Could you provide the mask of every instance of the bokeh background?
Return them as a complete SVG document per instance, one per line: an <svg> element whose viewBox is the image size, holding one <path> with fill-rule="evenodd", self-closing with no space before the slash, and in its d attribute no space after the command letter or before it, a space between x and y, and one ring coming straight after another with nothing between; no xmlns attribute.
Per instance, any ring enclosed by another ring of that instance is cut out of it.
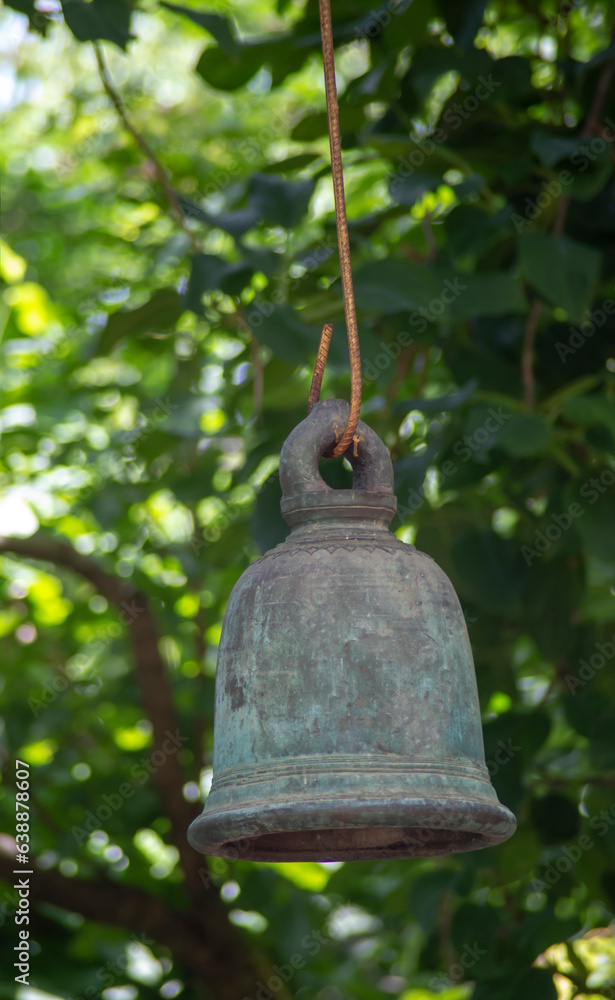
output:
<svg viewBox="0 0 615 1000"><path fill-rule="evenodd" d="M0 11L3 194L0 561L2 595L0 917L0 997L124 1000L162 998L369 1000L561 1000L615 998L615 240L615 9L612 1L332 0L349 218L363 361L363 417L387 443L396 466L397 536L431 554L450 576L462 601L476 660L488 766L499 797L518 815L517 835L496 849L435 860L344 864L262 864L201 858L186 845L185 830L211 783L213 689L217 645L229 590L248 563L285 536L276 471L282 440L303 417L321 323L336 324L323 395L349 397L316 0L252 0L175 4L144 0L13 0ZM14 983L15 759L28 762L31 778L31 986ZM343 463L328 463L331 484L351 484Z"/></svg>

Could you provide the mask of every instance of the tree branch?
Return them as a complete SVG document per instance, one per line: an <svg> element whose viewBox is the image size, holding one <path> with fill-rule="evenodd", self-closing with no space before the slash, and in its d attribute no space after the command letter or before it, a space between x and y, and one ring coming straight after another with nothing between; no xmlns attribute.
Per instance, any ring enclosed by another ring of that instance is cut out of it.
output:
<svg viewBox="0 0 615 1000"><path fill-rule="evenodd" d="M185 912L173 910L159 899L131 886L103 878L93 881L65 877L55 870L38 870L32 880L32 900L47 901L92 920L150 934L158 942L165 945L210 989L217 1000L239 1000L254 993L259 981L274 973L269 961L250 951L229 919L227 909L209 879L206 861L186 841L186 829L198 810L183 798L182 789L185 777L176 753L169 754L162 750L165 760L154 774L164 812L172 823L171 838L179 852L191 909ZM119 610L130 631L136 666L136 677L142 700L153 727L154 747L160 749L170 733L178 732L172 694L164 664L159 652L157 627L144 595L100 566L96 561L79 553L69 543L36 535L29 538L0 537L0 552L65 566L89 581ZM12 884L16 844L0 834L0 877ZM286 1000L291 995L286 992L279 1000Z"/></svg>
<svg viewBox="0 0 615 1000"><path fill-rule="evenodd" d="M524 390L524 400L529 409L533 408L535 401L535 383L533 367L535 341L538 323L542 309L542 301L538 298L534 298L528 315L522 351L521 365Z"/></svg>
<svg viewBox="0 0 615 1000"><path fill-rule="evenodd" d="M162 749L165 743L168 747L169 734L180 734L167 672L158 648L158 631L156 622L148 606L147 598L133 587L102 568L96 561L79 553L68 543L36 535L29 538L0 537L0 553L8 553L67 567L91 582L108 601L118 609L121 619L128 626L135 659L135 674L144 708L152 724L154 751L158 751L165 760L153 773L164 813L172 821L171 838L180 855L180 862L186 878L187 890L192 899L202 903L204 887L198 875L199 857L186 841L186 830L198 810L184 798L182 791L186 778L176 752L170 753Z"/></svg>
<svg viewBox="0 0 615 1000"><path fill-rule="evenodd" d="M542 300L535 298L528 314L522 351L521 368L525 403L531 410L535 403L534 351L537 328L542 308ZM604 103L615 72L615 60L608 60L602 68L590 110L581 130L581 138L588 139L598 127ZM567 195L562 195L559 201L551 234L555 239L563 235L571 198Z"/></svg>
<svg viewBox="0 0 615 1000"><path fill-rule="evenodd" d="M207 986L218 1000L238 1000L254 993L259 973L256 963L228 918L224 905L218 897L213 897L201 911L185 912L174 909L161 899L133 886L120 882L116 883L103 876L93 880L65 876L54 869L39 869L34 866L34 875L30 876L30 898L33 905L44 902L53 904L67 911L78 913L91 921L124 928L147 938L170 949L174 957L188 969L202 986ZM11 838L0 834L0 878L12 886L15 880L15 845Z"/></svg>
<svg viewBox="0 0 615 1000"><path fill-rule="evenodd" d="M152 166L171 208L173 214L177 222L187 236L194 252L199 253L201 249L200 245L194 234L188 225L187 220L176 193L162 164L147 141L138 131L128 117L121 98L112 81L105 62L101 46L98 42L93 42L99 73L103 86L124 126L139 146Z"/></svg>

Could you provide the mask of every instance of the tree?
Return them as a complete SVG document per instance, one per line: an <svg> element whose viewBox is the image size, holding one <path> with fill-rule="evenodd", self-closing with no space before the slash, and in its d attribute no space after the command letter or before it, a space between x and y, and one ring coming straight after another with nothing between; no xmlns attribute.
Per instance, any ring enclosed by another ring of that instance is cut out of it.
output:
<svg viewBox="0 0 615 1000"><path fill-rule="evenodd" d="M15 816L25 811L18 759L29 774L31 984L61 997L280 997L523 1000L615 995L611 911L615 903L615 613L615 387L614 200L615 76L612 3L478 2L336 0L333 6L351 242L363 361L364 417L388 444L395 463L399 536L431 554L449 574L464 606L476 662L489 770L499 796L518 816L518 833L498 849L432 860L332 865L206 861L188 847L184 833L211 775L213 680L221 620L230 588L250 561L285 536L275 472L281 443L303 416L321 323L335 323L323 394L348 397L348 374L330 179L316 3L287 0L197 4L14 0L2 14L10 91L4 148L2 502L3 752L1 857L2 996L16 996ZM350 485L349 470L335 462L327 474L336 486Z"/></svg>

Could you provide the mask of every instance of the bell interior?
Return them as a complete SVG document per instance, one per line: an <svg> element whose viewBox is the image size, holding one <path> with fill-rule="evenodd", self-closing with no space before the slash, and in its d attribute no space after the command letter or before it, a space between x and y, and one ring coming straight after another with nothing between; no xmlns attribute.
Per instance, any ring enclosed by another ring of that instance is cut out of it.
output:
<svg viewBox="0 0 615 1000"><path fill-rule="evenodd" d="M258 861L337 861L370 860L399 857L426 857L480 849L491 844L490 838L474 831L451 830L422 827L418 828L390 827L367 828L361 827L284 832L267 834L243 839L241 853L242 858ZM234 858L238 855L237 846L232 842L220 845L219 855Z"/></svg>

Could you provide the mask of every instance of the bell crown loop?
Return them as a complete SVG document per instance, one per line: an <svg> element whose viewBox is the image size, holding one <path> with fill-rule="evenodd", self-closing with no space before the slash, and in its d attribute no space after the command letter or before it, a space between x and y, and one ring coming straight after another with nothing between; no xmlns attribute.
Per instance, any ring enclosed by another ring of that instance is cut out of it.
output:
<svg viewBox="0 0 615 1000"><path fill-rule="evenodd" d="M397 508L397 501L393 489L393 468L388 450L376 433L362 421L358 422L353 440L344 454L353 468L353 489L335 490L324 481L319 470L320 458L328 456L346 427L349 411L349 403L340 399L330 399L317 403L308 416L289 435L282 448L280 460L280 481L283 495L280 508L284 517L290 525L309 518L309 510L320 518L341 515L346 518L369 517L389 523Z"/></svg>

